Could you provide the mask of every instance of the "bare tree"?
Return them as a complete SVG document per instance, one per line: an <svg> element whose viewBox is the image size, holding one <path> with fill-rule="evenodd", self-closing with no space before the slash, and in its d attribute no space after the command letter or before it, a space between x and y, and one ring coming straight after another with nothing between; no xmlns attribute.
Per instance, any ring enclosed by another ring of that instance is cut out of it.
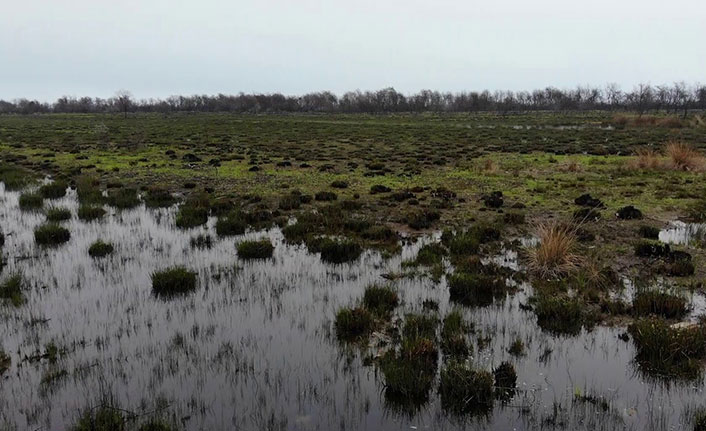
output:
<svg viewBox="0 0 706 431"><path fill-rule="evenodd" d="M127 116L127 114L131 109L133 105L132 95L129 91L125 90L118 90L115 95L115 103L118 107L119 111L124 113L125 119Z"/></svg>

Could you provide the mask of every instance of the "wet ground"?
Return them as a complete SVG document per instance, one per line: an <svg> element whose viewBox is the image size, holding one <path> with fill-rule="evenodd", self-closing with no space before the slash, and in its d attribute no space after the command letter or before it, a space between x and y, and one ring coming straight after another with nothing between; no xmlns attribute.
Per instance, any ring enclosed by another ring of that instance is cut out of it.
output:
<svg viewBox="0 0 706 431"><path fill-rule="evenodd" d="M185 230L174 227L176 207L154 210L143 207L121 211L111 208L103 220L85 223L76 218L77 201L74 192L44 205L71 208L72 220L62 223L72 232L70 242L56 247L38 247L32 231L46 219L41 212L20 211L17 192L8 192L0 184L0 225L6 237L2 251L7 261L0 280L20 271L29 284L22 307L0 306L0 345L13 362L0 380L0 422L21 429L63 429L76 420L81 410L108 393L120 407L137 413L159 410L189 430L208 429L368 430L415 429L613 429L656 430L683 429L688 410L704 402L704 380L668 383L641 375L633 363L634 347L619 338L626 328L600 326L575 336L560 336L541 331L532 312L521 309L532 292L528 284L489 307L461 309L477 331L471 337L474 352L468 359L475 367L489 370L507 359L518 371L518 394L507 404L497 403L489 417L454 418L443 411L435 390L428 403L411 412L385 400L382 374L362 360L369 352L339 343L332 332L335 311L358 301L367 285L386 282L381 275L402 272L401 263L413 257L422 244L439 236L405 240L401 254L385 259L376 251L367 251L353 264L327 265L303 246L286 245L278 228L217 239L212 218L206 227ZM409 311L421 311L424 299L438 300L441 317L451 308L447 286L424 277L404 277L393 282L403 303L395 312L399 318ZM188 295L167 300L151 295L150 273L178 264L198 271L199 289ZM266 260L245 261L238 259L235 243L267 236L275 246L274 257ZM88 256L88 246L99 238L116 246L112 255L99 261ZM191 248L190 238L208 232L215 238L211 249ZM514 358L507 349L518 336L527 347L524 356ZM518 269L517 253L508 251L493 261ZM595 403L575 401L577 393L607 400L607 408ZM59 348L55 361L47 354L52 344ZM659 236L665 240L683 236L668 231ZM491 338L483 349L477 342L482 336Z"/></svg>

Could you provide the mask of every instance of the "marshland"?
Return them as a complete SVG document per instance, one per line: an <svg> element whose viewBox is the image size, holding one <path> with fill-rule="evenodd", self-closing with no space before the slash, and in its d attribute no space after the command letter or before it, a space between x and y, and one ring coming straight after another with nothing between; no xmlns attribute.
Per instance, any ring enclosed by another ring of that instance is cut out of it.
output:
<svg viewBox="0 0 706 431"><path fill-rule="evenodd" d="M143 430L254 429L393 429L660 430L703 429L706 356L706 300L703 283L706 272L706 187L704 182L706 127L702 114L585 112L322 114L146 113L0 115L0 319L0 422L2 429Z"/></svg>

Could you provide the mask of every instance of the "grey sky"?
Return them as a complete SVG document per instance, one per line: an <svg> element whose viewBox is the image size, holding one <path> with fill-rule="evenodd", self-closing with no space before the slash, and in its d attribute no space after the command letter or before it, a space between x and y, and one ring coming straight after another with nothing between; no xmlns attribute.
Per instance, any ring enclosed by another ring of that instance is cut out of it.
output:
<svg viewBox="0 0 706 431"><path fill-rule="evenodd" d="M221 1L135 0L0 0L0 100L24 97L52 100L61 95L109 97L118 89L128 89L138 98L200 93L275 92L295 94L326 89L337 93L357 89L376 89L391 86L407 94L424 88L448 91L492 89L533 89L547 86L574 87L578 84L602 85L614 81L627 90L637 83L706 82L706 1L700 0L481 0L389 0L320 1L298 0Z"/></svg>

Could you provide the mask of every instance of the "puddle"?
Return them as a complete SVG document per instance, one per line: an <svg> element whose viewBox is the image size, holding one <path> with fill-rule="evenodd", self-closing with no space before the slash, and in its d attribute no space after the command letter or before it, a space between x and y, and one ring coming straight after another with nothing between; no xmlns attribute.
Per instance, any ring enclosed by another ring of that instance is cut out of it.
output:
<svg viewBox="0 0 706 431"><path fill-rule="evenodd" d="M367 284L386 282L381 275L403 271L401 263L414 257L421 245L433 238L404 241L400 255L385 259L376 251L368 251L352 264L328 265L301 246L287 245L278 228L233 237L216 238L213 219L204 227L181 231L174 227L176 208L154 210L143 207L122 211L111 209L103 221L84 223L76 218L77 203L74 191L50 205L70 208L74 217L63 224L72 232L70 242L55 248L43 249L34 245L33 230L44 221L44 215L19 211L18 193L6 191L0 183L0 224L6 236L2 251L8 262L0 280L19 270L30 284L23 307L0 307L2 349L12 357L12 366L2 377L0 388L0 422L21 429L65 429L76 419L80 410L109 392L122 408L153 410L158 400L166 400L170 417L183 418L183 429L389 430L428 429L546 429L546 418L553 417L555 401L571 407L575 391L606 396L611 402L611 419L598 416L593 406L571 409L581 427L600 421L593 429L681 429L684 409L703 401L703 381L668 385L648 381L635 372L633 345L617 339L625 328L600 327L573 337L555 336L539 330L533 313L521 310L532 290L526 283L506 299L486 308L462 308L465 318L474 323L479 335L492 337L482 351L475 344L469 362L488 370L506 360L513 362L518 374L518 394L508 405L497 404L489 417L466 423L443 412L436 390L418 412L402 415L385 404L382 375L366 365L357 350L340 345L332 334L332 320L337 309L359 300ZM424 276L395 280L402 303L396 314L422 309L422 300L437 300L442 314L452 309L445 281L436 284ZM199 288L190 295L166 301L151 295L150 273L180 263L198 272ZM275 246L273 258L261 261L239 261L235 247L236 242L268 236ZM104 260L92 260L86 252L90 244L99 238L115 244L115 253ZM53 341L63 352L55 363L22 361ZM215 237L211 249L191 249L190 237L206 232ZM507 348L518 336L526 342L526 356L513 358ZM44 375L65 369L70 375L49 385L41 382ZM505 255L507 265L517 265L516 255Z"/></svg>
<svg viewBox="0 0 706 431"><path fill-rule="evenodd" d="M669 226L659 232L659 240L663 242L672 244L685 245L703 243L706 238L706 224L696 223L687 223L680 221L672 221Z"/></svg>

